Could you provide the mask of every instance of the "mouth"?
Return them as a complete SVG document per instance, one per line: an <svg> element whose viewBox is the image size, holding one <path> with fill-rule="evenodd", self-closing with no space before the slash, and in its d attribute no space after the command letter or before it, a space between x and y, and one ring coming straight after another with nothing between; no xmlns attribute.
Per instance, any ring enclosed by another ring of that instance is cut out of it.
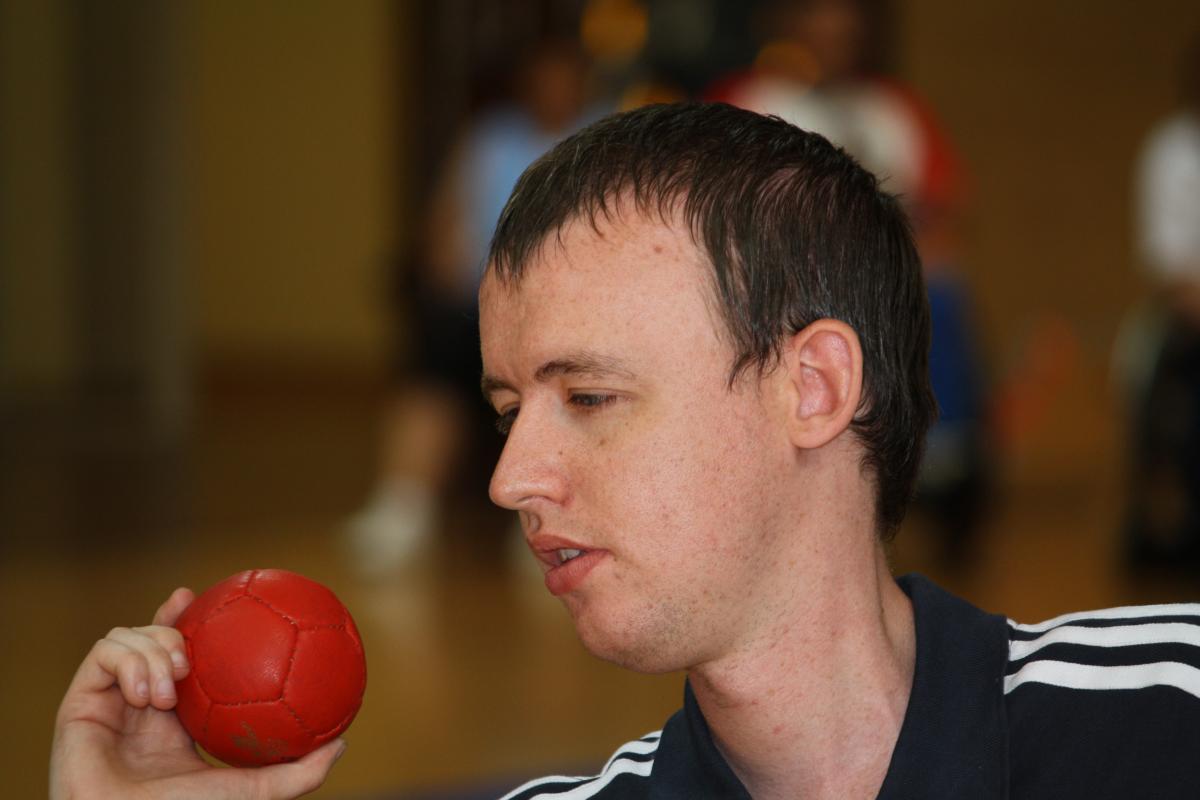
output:
<svg viewBox="0 0 1200 800"><path fill-rule="evenodd" d="M527 542L535 557L548 568L552 569L563 565L588 554L593 548L586 547L581 543L557 536L543 533L539 533L530 537Z"/></svg>
<svg viewBox="0 0 1200 800"><path fill-rule="evenodd" d="M540 534L531 538L529 544L538 560L545 565L544 576L546 587L553 594L558 596L574 590L580 586L591 571L609 555L607 550L584 547L576 542L568 541L557 537Z"/></svg>
<svg viewBox="0 0 1200 800"><path fill-rule="evenodd" d="M553 557L557 560L555 565L562 565L584 554L586 551L582 549L570 548L561 548L553 551Z"/></svg>
<svg viewBox="0 0 1200 800"><path fill-rule="evenodd" d="M574 591L582 586L592 570L604 561L609 554L603 550L579 550L578 554L566 559L546 572L544 578L547 589L555 596L560 596Z"/></svg>

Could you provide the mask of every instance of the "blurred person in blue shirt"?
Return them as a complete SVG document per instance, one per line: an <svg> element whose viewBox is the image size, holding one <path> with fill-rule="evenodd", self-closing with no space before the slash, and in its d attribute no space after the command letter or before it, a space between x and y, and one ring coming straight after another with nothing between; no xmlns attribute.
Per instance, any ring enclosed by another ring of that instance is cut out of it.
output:
<svg viewBox="0 0 1200 800"><path fill-rule="evenodd" d="M407 561L435 532L447 494L459 490L465 497L482 497L487 474L471 465L494 463L501 442L494 435L492 419L478 402L480 370L477 296L493 229L512 188L525 168L557 141L600 115L601 110L589 102L588 64L576 41L549 37L528 52L515 74L511 101L485 112L472 124L451 151L431 199L418 264L405 289L409 359L405 379L386 416L377 486L367 506L349 521L347 533L353 559L364 573L383 574ZM465 458L472 450L484 450L480 458Z"/></svg>

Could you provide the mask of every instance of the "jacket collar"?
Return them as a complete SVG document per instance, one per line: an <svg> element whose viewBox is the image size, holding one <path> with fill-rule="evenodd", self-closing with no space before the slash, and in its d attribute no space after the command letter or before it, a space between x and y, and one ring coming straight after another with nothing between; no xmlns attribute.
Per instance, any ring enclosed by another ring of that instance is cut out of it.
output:
<svg viewBox="0 0 1200 800"><path fill-rule="evenodd" d="M1009 651L1005 617L986 614L915 573L896 580L913 602L917 648L913 686L902 727L880 794L879 799L968 797L978 800L998 800L1007 796L1007 724L1004 710L1002 679ZM685 685L683 709L675 714L664 728L653 771L651 797L660 800L713 797L748 800L750 796L716 748L706 722L689 685Z"/></svg>
<svg viewBox="0 0 1200 800"><path fill-rule="evenodd" d="M940 798L967 797L983 800L1007 797L1007 730L1002 681L1008 657L1008 629L1004 616L987 614L915 574L902 577L897 582L912 600L916 627L917 649L913 688L902 727L879 798L883 800L918 797Z"/></svg>

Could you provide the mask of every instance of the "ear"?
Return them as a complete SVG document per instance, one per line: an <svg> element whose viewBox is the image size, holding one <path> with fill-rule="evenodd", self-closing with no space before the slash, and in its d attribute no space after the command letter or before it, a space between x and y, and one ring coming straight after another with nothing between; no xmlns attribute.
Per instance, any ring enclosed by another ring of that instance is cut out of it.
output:
<svg viewBox="0 0 1200 800"><path fill-rule="evenodd" d="M832 441L849 426L855 415L861 399L863 374L863 359L860 341L855 331L845 323L830 319L821 319L809 325L785 342L782 365L789 437L796 447L807 449L818 448Z"/></svg>

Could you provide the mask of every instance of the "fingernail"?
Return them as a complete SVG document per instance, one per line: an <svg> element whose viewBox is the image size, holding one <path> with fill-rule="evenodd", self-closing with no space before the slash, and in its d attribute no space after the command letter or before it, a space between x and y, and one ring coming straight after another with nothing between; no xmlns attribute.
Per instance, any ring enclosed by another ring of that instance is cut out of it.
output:
<svg viewBox="0 0 1200 800"><path fill-rule="evenodd" d="M180 651L174 650L170 652L170 657L173 664L177 669L183 669L187 667L187 660L185 655Z"/></svg>
<svg viewBox="0 0 1200 800"><path fill-rule="evenodd" d="M136 686L136 693L141 697L149 697L149 689L147 681L142 680L138 682Z"/></svg>
<svg viewBox="0 0 1200 800"><path fill-rule="evenodd" d="M336 763L344 754L347 748L347 744L345 740L342 740L340 746L338 750L333 758L333 762Z"/></svg>
<svg viewBox="0 0 1200 800"><path fill-rule="evenodd" d="M170 679L165 678L158 680L157 687L157 693L164 698L169 698L174 696L174 683Z"/></svg>

